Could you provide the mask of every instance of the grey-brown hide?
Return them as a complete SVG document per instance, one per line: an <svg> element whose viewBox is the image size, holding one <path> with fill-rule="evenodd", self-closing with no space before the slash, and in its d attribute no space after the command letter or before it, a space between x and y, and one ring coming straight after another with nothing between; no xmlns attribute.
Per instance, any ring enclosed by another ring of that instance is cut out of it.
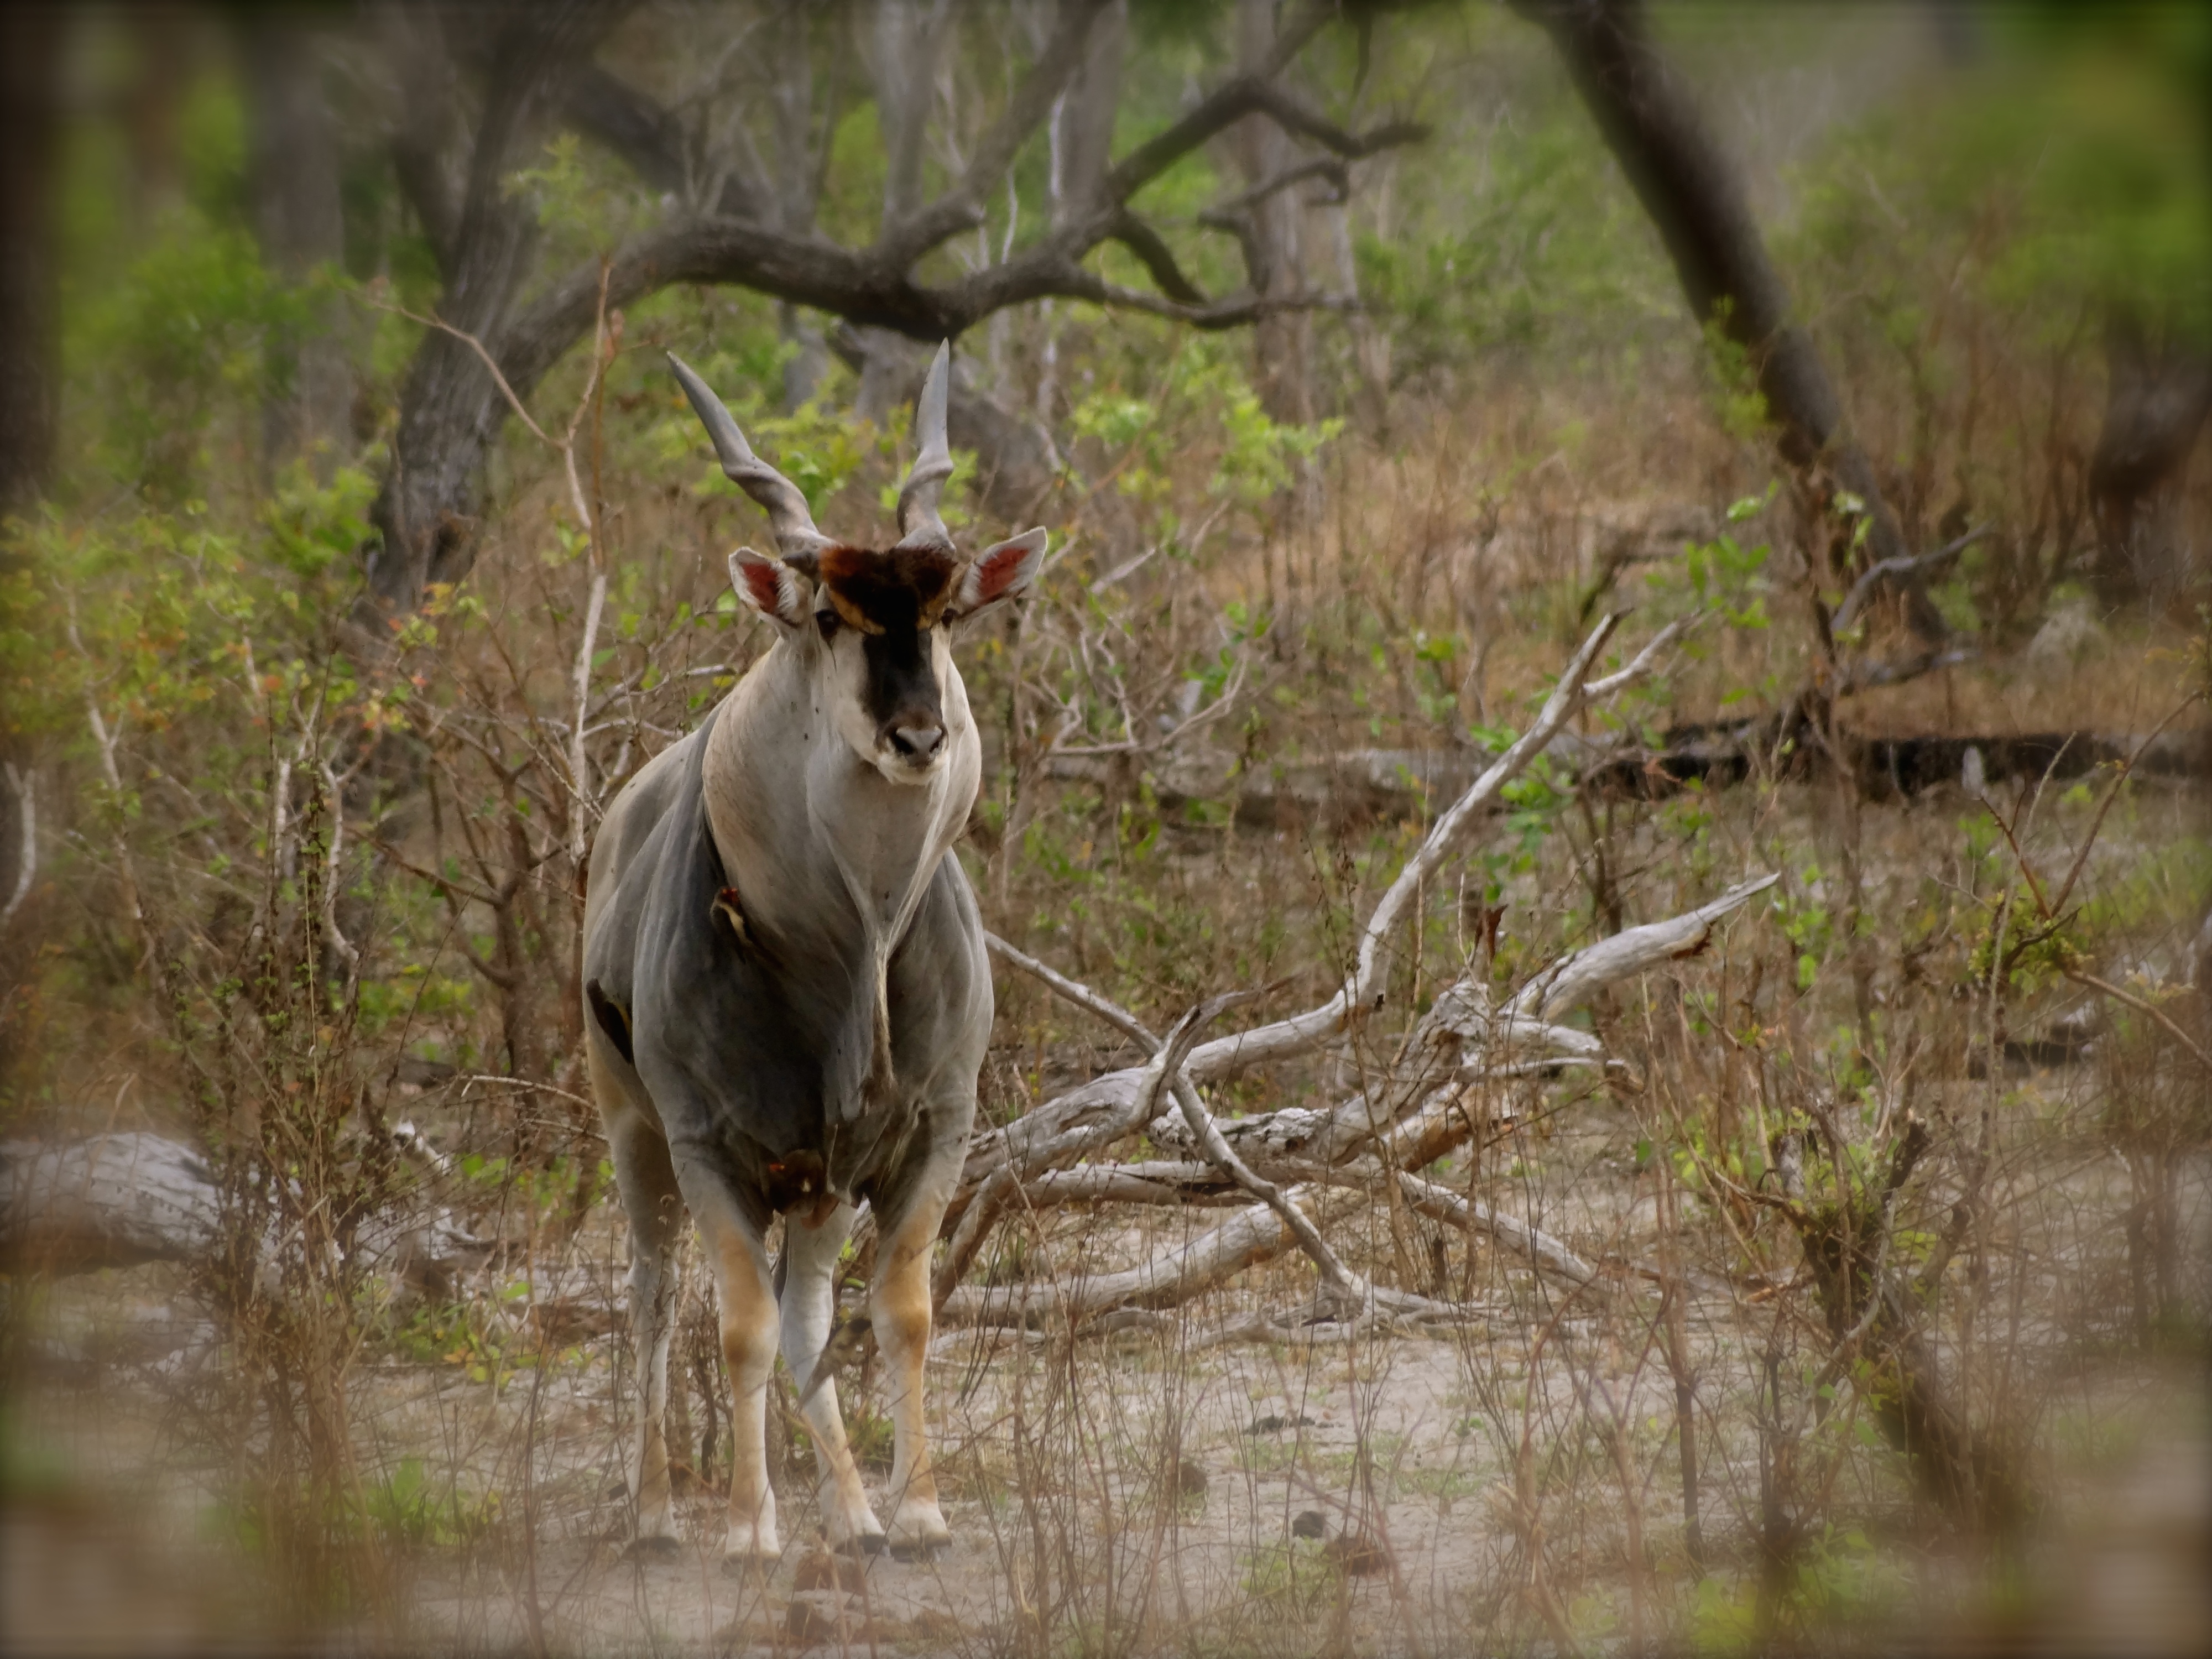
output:
<svg viewBox="0 0 2212 1659"><path fill-rule="evenodd" d="M773 1214L842 1232L855 1200L870 1202L886 1240L932 1237L963 1156L994 1007L979 915L951 844L963 830L980 783L981 749L949 641L956 624L1020 591L1035 574L1045 542L1040 529L962 561L937 511L951 465L944 434L946 356L940 349L917 410L918 459L900 498L900 542L878 552L823 537L799 491L753 453L726 409L686 366L671 360L728 474L769 513L777 552L736 551L730 565L738 594L775 624L777 640L700 728L644 768L610 807L591 858L583 971L594 1079L634 1234L632 1296L647 1397L639 1478L641 1534L650 1535L667 1502L655 1479L660 1328L653 1311L676 1187L714 1253L722 1237L757 1265ZM854 1476L833 1452L832 1534L875 1535ZM732 1550L773 1553L773 1501L741 1523L733 1482ZM756 1273L724 1249L716 1266L727 1334ZM828 1316L783 1312L785 1359L804 1384L812 1364L791 1349ZM921 1472L918 1407L902 1415L897 1465ZM909 1528L926 1540L943 1530L926 1490ZM901 1307L877 1322L910 1336L914 1310ZM921 1349L902 1338L919 1401Z"/></svg>

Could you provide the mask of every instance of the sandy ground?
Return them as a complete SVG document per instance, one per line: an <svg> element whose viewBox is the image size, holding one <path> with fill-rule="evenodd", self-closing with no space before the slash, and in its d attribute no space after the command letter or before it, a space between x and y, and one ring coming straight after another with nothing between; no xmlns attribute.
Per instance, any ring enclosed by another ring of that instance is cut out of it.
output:
<svg viewBox="0 0 2212 1659"><path fill-rule="evenodd" d="M836 1560L816 1542L808 1458L795 1453L781 1481L785 1557L769 1571L725 1568L720 1498L696 1488L684 1500L684 1547L641 1559L626 1548L619 1343L602 1338L495 1391L451 1364L369 1365L356 1392L364 1466L390 1474L410 1459L459 1493L483 1529L390 1551L378 1613L316 1632L332 1650L690 1654L1130 1652L1373 1653L1628 1650L1636 1629L1725 1641L1688 1571L1674 1466L1671 1383L1662 1363L1514 1267L1493 1263L1484 1320L1452 1341L1401 1338L1286 1347L1202 1345L1214 1307L1168 1331L1078 1344L985 1333L945 1341L932 1367L933 1418L953 1545L933 1560ZM9 1497L1 1517L7 1651L226 1651L276 1634L251 1578L206 1542L221 1531L222 1448L194 1442L188 1413L199 1367L221 1364L203 1326L173 1317L161 1268L96 1276L57 1295L30 1373L13 1392ZM2198 1379L2138 1376L2112 1392L2012 1616L1960 1612L1957 1568L1900 1490L1863 1494L1853 1504L1893 1528L1863 1573L1887 1588L1861 1608L1888 1638L2001 1651L2198 1653L2212 1638L2203 1565L2212 1474ZM1741 1588L1755 1576L1759 1447L1750 1436L1703 1445L1705 1534L1715 1583ZM1720 1301L1692 1319L1701 1376L1732 1392L1753 1363ZM1644 1574L1632 1572L1613 1423L1636 1473ZM1299 1268L1255 1268L1229 1300L1279 1307ZM1583 1199L1583 1220L1636 1206L1636 1181L1623 1172ZM1545 1541L1553 1580L1528 1572L1531 1530ZM1103 1235L1097 1253L1109 1262L1139 1241Z"/></svg>

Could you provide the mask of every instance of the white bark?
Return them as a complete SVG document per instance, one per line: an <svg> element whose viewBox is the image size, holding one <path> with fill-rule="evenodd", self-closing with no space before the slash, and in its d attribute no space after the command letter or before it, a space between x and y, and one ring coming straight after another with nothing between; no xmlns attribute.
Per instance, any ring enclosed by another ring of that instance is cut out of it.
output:
<svg viewBox="0 0 2212 1659"><path fill-rule="evenodd" d="M951 1291L939 1312L946 1323L1027 1324L1050 1318L1078 1323L1122 1307L1171 1308L1216 1287L1247 1267L1281 1254L1291 1243L1291 1233L1279 1215L1261 1204L1242 1210L1186 1246L1164 1250L1135 1268L1061 1284L1036 1284L993 1287L960 1286Z"/></svg>
<svg viewBox="0 0 2212 1659"><path fill-rule="evenodd" d="M1713 924L1778 883L1779 874L1770 874L1735 886L1705 906L1667 921L1627 929L1563 960L1529 981L1516 997L1508 1012L1507 1019L1551 1020L1579 1006L1605 985L1644 971L1666 960L1693 955L1706 946Z"/></svg>
<svg viewBox="0 0 2212 1659"><path fill-rule="evenodd" d="M0 930L4 930L29 895L35 876L37 862L35 779L27 769L20 771L10 763L4 767L5 776L18 801L19 820L16 878L4 907L0 908Z"/></svg>
<svg viewBox="0 0 2212 1659"><path fill-rule="evenodd" d="M1581 1286L1599 1282L1599 1270L1558 1239L1532 1225L1401 1170L1397 1180L1410 1206L1419 1212L1473 1231L1481 1232L1528 1259L1534 1266Z"/></svg>
<svg viewBox="0 0 2212 1659"><path fill-rule="evenodd" d="M0 1146L0 1249L11 1263L21 1261L59 1275L160 1260L188 1261L214 1251L220 1239L220 1194L212 1170L193 1150L151 1133L118 1133L58 1145L13 1141Z"/></svg>

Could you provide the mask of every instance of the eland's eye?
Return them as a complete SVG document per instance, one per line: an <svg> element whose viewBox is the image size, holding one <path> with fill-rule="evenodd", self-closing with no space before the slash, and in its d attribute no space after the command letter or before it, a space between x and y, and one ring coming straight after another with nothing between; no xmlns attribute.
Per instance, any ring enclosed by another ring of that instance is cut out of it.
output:
<svg viewBox="0 0 2212 1659"><path fill-rule="evenodd" d="M817 612L815 617L821 637L826 641L834 637L840 625L838 617L835 611L824 610Z"/></svg>

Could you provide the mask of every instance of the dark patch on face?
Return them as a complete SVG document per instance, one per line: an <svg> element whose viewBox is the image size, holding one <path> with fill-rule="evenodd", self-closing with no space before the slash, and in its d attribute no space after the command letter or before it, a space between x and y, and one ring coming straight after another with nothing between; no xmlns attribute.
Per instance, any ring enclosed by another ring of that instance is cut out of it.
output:
<svg viewBox="0 0 2212 1659"><path fill-rule="evenodd" d="M817 567L825 593L840 622L860 633L866 671L864 706L882 741L892 741L901 731L942 729L941 700L927 631L940 621L959 568L951 556L934 549L897 548L880 552L841 546L824 550Z"/></svg>
<svg viewBox="0 0 2212 1659"><path fill-rule="evenodd" d="M879 552L838 545L823 550L817 563L820 576L842 620L867 634L932 627L941 618L958 566L951 556L935 548L898 548Z"/></svg>
<svg viewBox="0 0 2212 1659"><path fill-rule="evenodd" d="M866 708L880 735L903 723L942 722L939 688L925 635L914 626L862 636L863 656L866 665Z"/></svg>

